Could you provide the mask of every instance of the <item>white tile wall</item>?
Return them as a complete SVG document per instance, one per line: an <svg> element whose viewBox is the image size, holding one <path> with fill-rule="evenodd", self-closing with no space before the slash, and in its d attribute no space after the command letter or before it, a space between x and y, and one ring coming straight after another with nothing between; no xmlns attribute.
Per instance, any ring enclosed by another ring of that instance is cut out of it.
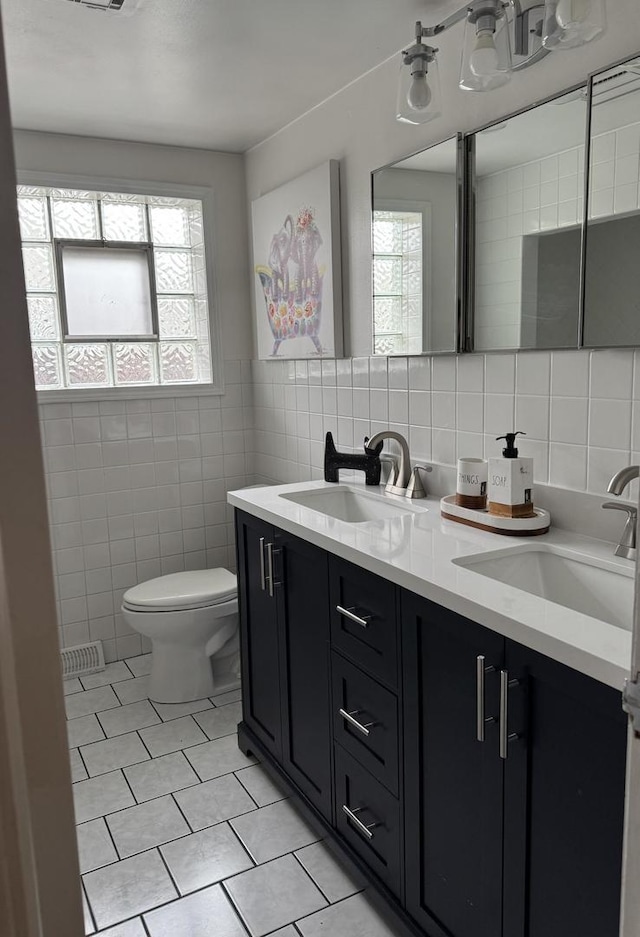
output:
<svg viewBox="0 0 640 937"><path fill-rule="evenodd" d="M516 428L529 434L519 442L521 454L534 457L537 482L603 495L611 475L621 467L640 458L640 352L599 350L595 351L530 352L435 358L359 358L337 362L342 392L337 409L325 407L324 391L333 387L334 372L323 373L316 362L253 362L256 472L261 479L279 483L323 478L324 433L331 430L339 448L360 450L364 436L389 427L408 437L413 461L427 460L454 466L457 457L487 457L500 454L501 445L494 437ZM308 400L309 412L301 411L297 404ZM308 431L308 437L299 435L301 422Z"/></svg>
<svg viewBox="0 0 640 937"><path fill-rule="evenodd" d="M89 403L41 404L40 411L44 461L48 493L61 646L68 646L92 640L103 640L107 660L123 659L147 650L140 637L125 626L120 610L122 593L137 582L170 572L221 565L233 568L234 558L232 519L226 504L226 491L252 482L253 429L251 362L230 361L225 363L226 391L223 396L170 397Z"/></svg>

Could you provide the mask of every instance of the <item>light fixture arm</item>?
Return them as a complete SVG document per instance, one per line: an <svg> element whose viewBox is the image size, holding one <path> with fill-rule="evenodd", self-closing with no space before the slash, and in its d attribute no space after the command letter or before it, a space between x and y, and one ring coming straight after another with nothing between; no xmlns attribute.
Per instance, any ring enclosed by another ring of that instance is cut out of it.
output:
<svg viewBox="0 0 640 937"><path fill-rule="evenodd" d="M416 44L424 37L436 37L467 18L476 23L481 16L489 15L493 16L506 14L509 9L513 10L515 37L515 53L524 59L512 66L512 71L520 71L538 62L549 54L549 50L542 47L529 54L529 35L541 35L545 4L543 0L536 0L532 3L528 0L472 0L434 26L422 26L421 22L416 23ZM533 13L540 13L536 21L533 17Z"/></svg>
<svg viewBox="0 0 640 937"><path fill-rule="evenodd" d="M496 10L505 10L513 5L512 0L505 2L502 0L472 0L472 2L466 4L450 15L440 23L436 25L427 27L421 27L421 36L430 37L434 37L439 35L458 23L466 19L471 15L477 18L485 12L495 14ZM419 24L416 24L416 37L418 38L417 28Z"/></svg>
<svg viewBox="0 0 640 937"><path fill-rule="evenodd" d="M550 50L541 45L535 52L529 54L529 36L534 35L541 39L545 7L545 2L538 0L524 8L521 0L512 0L514 10L515 42L515 54L525 58L520 62L512 66L512 71L520 71L540 61L549 54ZM533 15L538 11L538 19L534 22Z"/></svg>

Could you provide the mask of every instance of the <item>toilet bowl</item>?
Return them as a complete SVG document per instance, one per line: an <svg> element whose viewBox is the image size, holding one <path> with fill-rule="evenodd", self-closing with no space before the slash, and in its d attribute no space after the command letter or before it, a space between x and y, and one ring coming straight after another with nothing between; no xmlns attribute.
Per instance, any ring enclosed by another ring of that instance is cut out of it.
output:
<svg viewBox="0 0 640 937"><path fill-rule="evenodd" d="M204 698L239 686L238 602L236 576L224 568L170 574L138 584L124 594L122 608L124 619L133 630L150 639L152 644L152 661L150 679L150 699L164 703L186 702Z"/></svg>

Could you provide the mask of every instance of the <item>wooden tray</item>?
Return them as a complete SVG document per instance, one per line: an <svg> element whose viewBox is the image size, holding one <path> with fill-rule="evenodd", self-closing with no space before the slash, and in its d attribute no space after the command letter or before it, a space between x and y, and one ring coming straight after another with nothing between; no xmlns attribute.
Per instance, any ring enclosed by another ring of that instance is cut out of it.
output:
<svg viewBox="0 0 640 937"><path fill-rule="evenodd" d="M551 521L550 512L534 507L535 516L528 518L509 518L489 514L487 510L479 510L466 508L456 504L456 495L451 495L441 499L441 514L445 519L490 532L510 536L537 536L545 534L549 531Z"/></svg>

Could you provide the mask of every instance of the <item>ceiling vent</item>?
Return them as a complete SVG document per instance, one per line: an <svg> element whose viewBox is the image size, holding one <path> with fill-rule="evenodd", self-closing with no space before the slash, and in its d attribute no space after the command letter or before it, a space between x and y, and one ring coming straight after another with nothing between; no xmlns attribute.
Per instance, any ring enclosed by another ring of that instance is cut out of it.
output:
<svg viewBox="0 0 640 937"><path fill-rule="evenodd" d="M50 0L50 2L57 2L74 3L87 9L101 12L114 13L121 13L124 15L131 15L135 8L139 6L141 0Z"/></svg>

